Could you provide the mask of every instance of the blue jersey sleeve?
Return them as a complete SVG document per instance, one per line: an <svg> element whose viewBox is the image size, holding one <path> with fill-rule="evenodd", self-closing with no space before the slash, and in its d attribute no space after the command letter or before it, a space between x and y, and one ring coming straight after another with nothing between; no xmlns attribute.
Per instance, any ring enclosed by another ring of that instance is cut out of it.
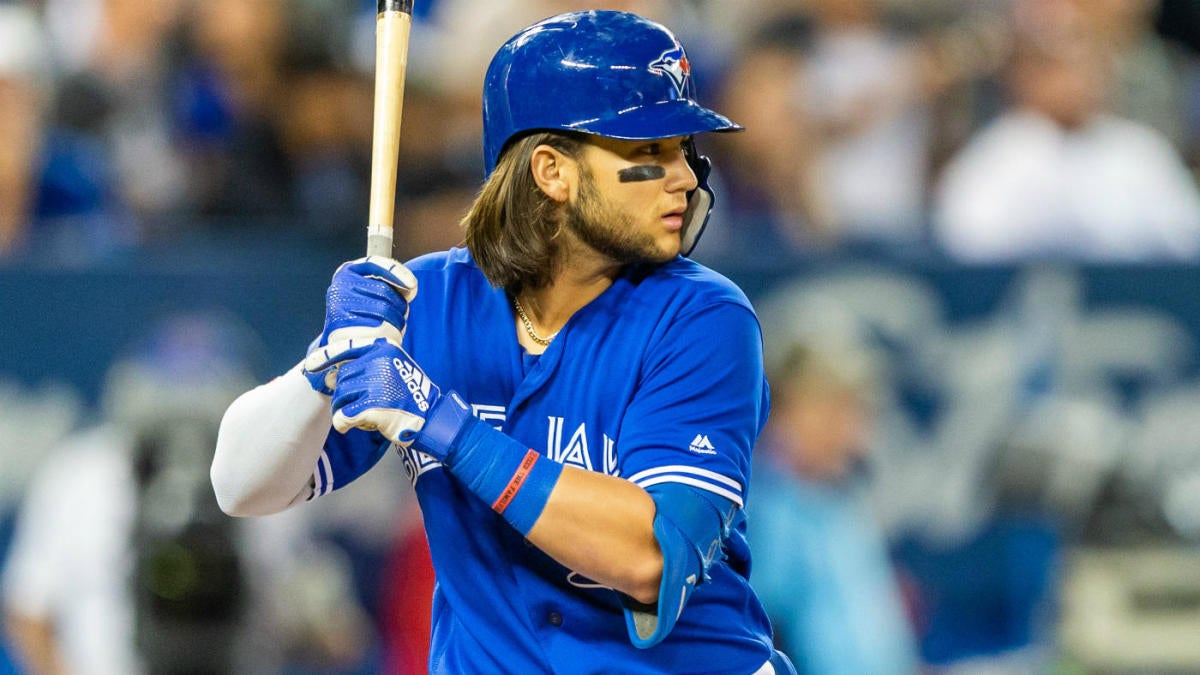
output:
<svg viewBox="0 0 1200 675"><path fill-rule="evenodd" d="M648 349L639 387L622 422L618 443L622 476L644 488L668 482L679 483L706 490L743 506L752 448L765 419L770 401L763 369L761 330L749 305L721 300L708 303L693 303L695 309L679 314Z"/></svg>
<svg viewBox="0 0 1200 675"><path fill-rule="evenodd" d="M369 432L355 429L343 434L331 428L314 472L313 481L313 492L309 499L314 499L346 486L375 466L392 444L378 432Z"/></svg>

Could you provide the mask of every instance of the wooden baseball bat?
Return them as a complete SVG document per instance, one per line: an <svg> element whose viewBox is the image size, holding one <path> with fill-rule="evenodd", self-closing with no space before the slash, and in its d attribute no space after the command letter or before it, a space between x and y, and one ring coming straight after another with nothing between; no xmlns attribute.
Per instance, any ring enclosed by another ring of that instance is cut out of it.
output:
<svg viewBox="0 0 1200 675"><path fill-rule="evenodd" d="M391 257L393 253L393 232L398 153L408 48L412 19L412 0L378 0L376 28L376 60L373 121L372 156L367 254Z"/></svg>

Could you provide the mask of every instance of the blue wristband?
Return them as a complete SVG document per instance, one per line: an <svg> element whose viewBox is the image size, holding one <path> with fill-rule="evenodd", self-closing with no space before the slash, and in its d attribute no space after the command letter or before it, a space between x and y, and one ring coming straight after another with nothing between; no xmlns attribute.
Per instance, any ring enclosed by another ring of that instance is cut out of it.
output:
<svg viewBox="0 0 1200 675"><path fill-rule="evenodd" d="M483 422L472 417L464 426L456 441L456 447L448 458L447 468L471 490L523 535L527 535L540 516L563 469L562 465L543 456Z"/></svg>
<svg viewBox="0 0 1200 675"><path fill-rule="evenodd" d="M413 443L413 447L441 461L444 467L522 534L526 535L540 516L563 468L561 464L548 459L474 417L457 392L449 391L437 401Z"/></svg>

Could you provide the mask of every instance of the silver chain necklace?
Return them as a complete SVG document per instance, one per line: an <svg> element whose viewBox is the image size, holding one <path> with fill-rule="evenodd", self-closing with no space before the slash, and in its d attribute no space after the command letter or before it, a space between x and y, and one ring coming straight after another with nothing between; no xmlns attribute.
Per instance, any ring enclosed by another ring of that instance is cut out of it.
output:
<svg viewBox="0 0 1200 675"><path fill-rule="evenodd" d="M558 331L547 337L540 336L536 331L530 319L521 305L518 299L514 296L513 301L514 307L522 323L529 338L538 344L544 347L549 345L557 335Z"/></svg>

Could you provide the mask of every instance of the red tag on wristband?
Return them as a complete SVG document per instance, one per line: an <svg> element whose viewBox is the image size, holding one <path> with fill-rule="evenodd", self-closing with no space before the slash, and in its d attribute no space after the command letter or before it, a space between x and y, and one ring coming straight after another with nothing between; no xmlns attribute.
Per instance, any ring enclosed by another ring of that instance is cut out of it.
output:
<svg viewBox="0 0 1200 675"><path fill-rule="evenodd" d="M523 484L540 455L530 448L503 491L490 508L501 515L511 502Z"/></svg>

